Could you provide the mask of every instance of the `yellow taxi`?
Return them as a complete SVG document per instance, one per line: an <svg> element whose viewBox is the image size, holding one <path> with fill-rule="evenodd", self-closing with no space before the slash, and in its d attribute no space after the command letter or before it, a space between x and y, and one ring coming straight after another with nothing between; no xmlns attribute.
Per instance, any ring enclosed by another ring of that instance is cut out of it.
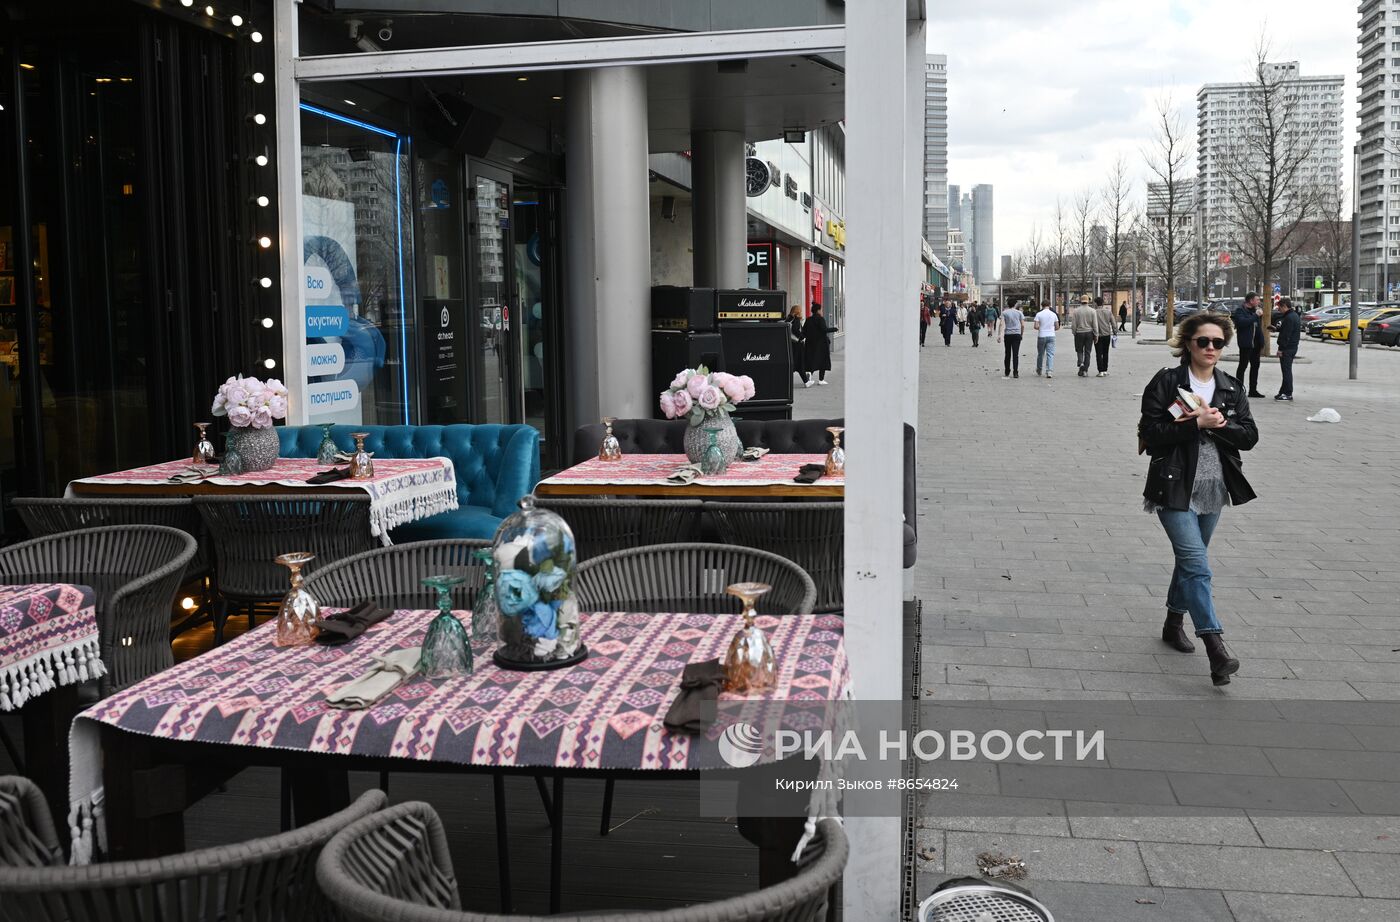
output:
<svg viewBox="0 0 1400 922"><path fill-rule="evenodd" d="M1329 339L1337 341L1347 341L1350 334L1350 318L1344 318L1323 325L1321 329L1321 336L1325 339ZM1386 307L1363 312L1359 316L1357 324L1359 329L1364 331L1370 321L1379 318L1400 315L1400 307Z"/></svg>

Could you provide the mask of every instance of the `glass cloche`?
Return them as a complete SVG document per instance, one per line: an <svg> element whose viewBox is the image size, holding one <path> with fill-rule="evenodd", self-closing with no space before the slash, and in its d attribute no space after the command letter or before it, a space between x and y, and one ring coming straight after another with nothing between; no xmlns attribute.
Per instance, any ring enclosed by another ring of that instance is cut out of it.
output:
<svg viewBox="0 0 1400 922"><path fill-rule="evenodd" d="M574 537L568 524L554 512L535 507L533 495L527 495L520 500L520 510L505 519L497 531L493 545L495 564L494 596L499 614L498 645L493 656L499 667L511 669L547 669L574 664L585 658L588 652L580 638L578 606L572 591L577 558Z"/></svg>

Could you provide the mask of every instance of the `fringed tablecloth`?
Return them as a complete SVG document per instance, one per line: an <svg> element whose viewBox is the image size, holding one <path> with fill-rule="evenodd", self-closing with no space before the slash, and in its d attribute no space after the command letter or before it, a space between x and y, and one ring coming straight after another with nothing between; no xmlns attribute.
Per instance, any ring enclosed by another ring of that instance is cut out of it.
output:
<svg viewBox="0 0 1400 922"><path fill-rule="evenodd" d="M547 493L548 485L633 486L666 485L669 476L690 463L684 454L634 454L625 455L620 461L607 462L591 459L559 472L541 482ZM825 454L786 454L770 453L755 461L734 461L723 474L703 476L693 481L693 485L714 487L795 486L794 479L804 464L825 464ZM824 487L844 486L844 475L824 475L815 483Z"/></svg>
<svg viewBox="0 0 1400 922"><path fill-rule="evenodd" d="M99 678L106 673L101 661L93 590L85 586L54 583L20 585L0 585L0 711L16 710L30 699L60 686Z"/></svg>

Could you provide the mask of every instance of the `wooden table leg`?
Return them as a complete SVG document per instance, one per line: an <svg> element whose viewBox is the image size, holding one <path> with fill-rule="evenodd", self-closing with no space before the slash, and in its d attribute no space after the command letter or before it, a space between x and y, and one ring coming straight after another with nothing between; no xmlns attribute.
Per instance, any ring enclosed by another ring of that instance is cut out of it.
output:
<svg viewBox="0 0 1400 922"><path fill-rule="evenodd" d="M513 914L513 903L508 853L508 831L505 804L504 776L499 770L492 774L495 811L497 845L498 851L498 873L501 910L504 915Z"/></svg>
<svg viewBox="0 0 1400 922"><path fill-rule="evenodd" d="M553 781L551 840L550 897L550 914L558 914L561 909L562 868L562 847L564 808L564 786L565 780L562 775L556 774Z"/></svg>
<svg viewBox="0 0 1400 922"><path fill-rule="evenodd" d="M67 817L69 806L68 788L69 774L69 726L79 709L77 685L69 685L56 688L27 703L21 709L22 730L24 739L26 773L41 789L52 813L61 841L66 844L68 837Z"/></svg>
<svg viewBox="0 0 1400 922"><path fill-rule="evenodd" d="M179 764L159 762L153 750L154 739L105 725L100 729L103 764L104 810L107 833L107 857L111 860L150 858L184 851L183 811L188 799L185 767Z"/></svg>
<svg viewBox="0 0 1400 922"><path fill-rule="evenodd" d="M297 761L286 766L283 771L289 773L294 819L296 826L303 826L329 816L349 806L351 802L347 770L329 767L325 761L313 764L308 761Z"/></svg>

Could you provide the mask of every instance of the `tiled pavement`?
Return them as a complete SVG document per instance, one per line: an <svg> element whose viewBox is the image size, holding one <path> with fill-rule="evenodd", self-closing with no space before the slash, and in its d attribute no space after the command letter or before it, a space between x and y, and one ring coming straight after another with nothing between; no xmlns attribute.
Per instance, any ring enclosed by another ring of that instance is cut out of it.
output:
<svg viewBox="0 0 1400 922"><path fill-rule="evenodd" d="M1222 705L1230 699L1400 699L1400 520L1395 513L1400 481L1400 352L1364 349L1359 383L1346 381L1346 348L1305 343L1293 404L1254 401L1262 441L1244 460L1259 500L1225 513L1212 544L1215 596L1230 644L1245 665L1233 683L1219 690L1210 685L1203 651L1189 657L1169 651L1156 639L1172 557L1159 525L1139 504L1145 463L1136 453L1135 425L1142 385L1170 359L1163 346L1118 341L1106 379L1075 377L1072 341L1061 334L1054 380L1034 376L1034 343L1023 346L1021 378L1005 380L995 342L974 350L966 336L922 349L919 443L920 551L913 591L924 603L923 693L929 699L1199 698ZM1030 801L1026 817L947 817L927 798L919 814L921 896L947 875L976 873L975 855L984 850L1018 853L1029 865L1028 886L1064 920L1375 920L1400 918L1400 822L1393 819L1262 816L1081 817L1073 800ZM1143 746L1144 760L1172 759L1172 724L1166 719ZM1325 748L1334 729L1320 722L1289 727L1295 740L1309 733ZM1344 422L1332 426L1304 421L1322 405L1338 409ZM1240 766L1195 766L1203 785ZM1262 389L1271 395L1277 386L1277 365L1264 364ZM820 402L839 407L839 387L827 387Z"/></svg>

